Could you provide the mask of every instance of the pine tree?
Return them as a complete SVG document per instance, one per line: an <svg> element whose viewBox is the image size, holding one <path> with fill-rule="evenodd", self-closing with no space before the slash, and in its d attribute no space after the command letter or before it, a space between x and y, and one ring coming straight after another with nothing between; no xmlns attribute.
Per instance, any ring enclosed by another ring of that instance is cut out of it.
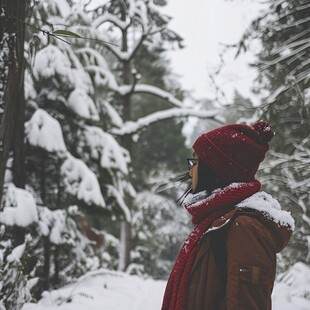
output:
<svg viewBox="0 0 310 310"><path fill-rule="evenodd" d="M138 70L143 68L138 57L146 53L152 54L151 50L158 49L164 51L170 44L182 46L182 39L174 32L168 28L169 17L164 15L160 12L159 7L165 5L165 1L146 1L134 0L128 1L100 3L92 8L90 4L89 12L93 17L93 27L98 29L97 38L102 40L110 41L112 37L116 46L111 44L105 45L115 64L112 77L110 73L104 72L107 79L106 85L113 91L112 95L114 105L124 123L119 127L113 128L112 132L120 137L121 145L133 155L133 140L142 129L162 120L192 115L209 118L216 118L217 114L213 111L208 112L200 111L195 107L186 107L182 102L166 89L162 89L159 85L143 84L148 82L147 77L142 76ZM119 269L122 270L126 269L130 262L131 236L131 221L123 220L121 226L122 253ZM165 102L166 108L158 107L159 110L146 109L146 115L134 114L140 106L141 100L152 103L151 97L158 101ZM127 205L129 212L133 212L134 206L133 199L127 196L124 201ZM102 69L98 66L92 69L99 75L103 74ZM140 99L135 99L138 94Z"/></svg>
<svg viewBox="0 0 310 310"><path fill-rule="evenodd" d="M307 1L297 0L289 1L283 0L279 1L269 0L267 10L252 23L252 27L246 32L240 44L240 49L245 48L251 39L258 39L262 45L256 65L259 70L255 91L263 94L263 101L257 112L255 117L266 118L271 122L276 133L268 161L264 166L264 173L262 178L267 187L276 195L285 207L291 210L296 221L296 229L291 242L287 250L290 254L284 258L283 264L291 263L297 260L309 262L309 241L310 226L308 205L310 201L309 190L309 179L307 153L309 154L310 142L309 138L310 128L309 89L310 85L308 76L310 68L309 57L309 43L310 8Z"/></svg>

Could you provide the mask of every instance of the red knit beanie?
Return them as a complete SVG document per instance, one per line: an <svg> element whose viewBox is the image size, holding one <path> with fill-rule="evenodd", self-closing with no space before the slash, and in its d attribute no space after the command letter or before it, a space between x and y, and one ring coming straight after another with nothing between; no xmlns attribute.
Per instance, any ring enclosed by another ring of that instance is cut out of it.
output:
<svg viewBox="0 0 310 310"><path fill-rule="evenodd" d="M251 126L239 124L226 125L203 134L199 136L193 145L196 154L209 168L217 176L224 182L246 182L254 180L260 163L262 162L269 147L268 143L272 138L274 134L269 123L264 121L260 121Z"/></svg>

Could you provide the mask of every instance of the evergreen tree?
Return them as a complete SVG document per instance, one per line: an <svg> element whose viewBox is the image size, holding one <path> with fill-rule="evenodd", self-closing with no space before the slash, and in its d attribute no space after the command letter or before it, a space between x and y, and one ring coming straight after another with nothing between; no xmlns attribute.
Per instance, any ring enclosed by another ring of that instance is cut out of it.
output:
<svg viewBox="0 0 310 310"><path fill-rule="evenodd" d="M271 122L276 133L269 160L265 165L263 180L279 199L284 206L291 210L296 221L296 229L291 243L287 250L292 255L287 255L283 263L289 263L299 260L309 262L309 235L310 231L309 220L310 213L307 207L310 201L309 190L309 179L308 166L305 153L309 152L310 117L309 100L309 72L310 68L309 57L310 48L308 43L310 36L309 28L310 22L309 16L310 10L308 1L296 0L291 1L283 0L279 1L269 0L267 10L252 23L252 27L246 32L239 46L240 50L246 47L251 39L258 39L262 45L256 65L259 70L255 91L262 94L264 99L255 117L266 118Z"/></svg>
<svg viewBox="0 0 310 310"><path fill-rule="evenodd" d="M142 74L145 69L140 57L146 55L146 60L151 59L153 52L163 51L172 44L181 46L181 38L168 28L169 17L165 16L159 11L159 7L165 5L166 1L147 1L134 0L130 1L123 1L99 2L94 6L86 4L86 8L92 16L93 20L92 24L97 31L97 39L111 41L111 37L116 45L109 44L104 46L111 55L115 65L111 67L115 76L111 77L111 72L102 71L102 67L93 68L97 75L104 73L108 80L106 84L112 92L113 106L123 121L122 126L112 128L113 133L120 136L121 145L133 155L135 146L133 140L142 129L162 120L192 115L209 118L216 118L217 114L213 111L200 111L194 106L186 106L168 89L162 89L161 85L166 86L161 79L156 80L157 85L148 84L151 80L149 72L144 78ZM130 263L131 237L131 222L123 218L121 226L121 236L122 250L119 270L125 270ZM134 209L134 201L128 196L124 201L131 215ZM144 108L146 114L142 114L140 108L142 99L144 104L150 105ZM142 157L137 156L137 161ZM89 31L88 36L93 35ZM142 138L145 142L148 140Z"/></svg>

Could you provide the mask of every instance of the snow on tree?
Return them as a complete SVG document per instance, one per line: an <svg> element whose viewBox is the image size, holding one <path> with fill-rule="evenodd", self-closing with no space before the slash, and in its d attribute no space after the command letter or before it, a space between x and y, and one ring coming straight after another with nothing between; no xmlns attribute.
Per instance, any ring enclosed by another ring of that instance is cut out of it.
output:
<svg viewBox="0 0 310 310"><path fill-rule="evenodd" d="M82 12L82 8L78 7L79 16L83 16L84 24L74 25L73 30L95 40L99 40L114 43L98 46L98 52L93 52L90 48L91 44L87 47L82 46L79 52L79 57L97 85L109 91L113 99L113 110L105 104L103 108L109 114L113 113L113 120L110 132L116 136L120 136L121 145L129 151L134 147L132 137L146 127L156 122L166 119L187 117L191 115L211 119L219 120L218 111L200 111L193 101L190 105L185 105L176 95L155 85L144 83L143 78L135 68L135 63L139 61L137 56L143 47L149 51L158 47L165 49L174 44L182 47L182 39L174 32L168 28L169 17L160 12L160 6L166 4L159 2L132 0L120 2L110 2L102 1L95 4L91 2L86 4L86 13ZM148 95L166 102L166 109L162 111L156 111L134 120L133 111L135 104L135 99L137 95L142 96ZM121 233L126 233L121 239L127 243L121 246L124 251L121 256L125 261L121 264L126 267L130 262L130 222L125 221L122 225ZM123 202L127 204L127 210L133 213L133 202L131 196L120 199L116 198L124 208ZM115 65L109 67L101 55L107 55ZM84 15L91 16L91 20ZM130 217L126 215L127 220Z"/></svg>
<svg viewBox="0 0 310 310"><path fill-rule="evenodd" d="M25 190L15 187L12 183L7 185L3 211L0 212L0 223L10 226L16 225L18 226L25 227L33 223L36 223L38 220L37 206L33 197L30 193Z"/></svg>
<svg viewBox="0 0 310 310"><path fill-rule="evenodd" d="M99 115L96 109L94 102L86 92L80 89L75 89L75 90L71 92L67 102L68 106L78 115L85 118L95 120L93 121L98 121L99 119Z"/></svg>
<svg viewBox="0 0 310 310"><path fill-rule="evenodd" d="M120 146L116 140L111 134L104 132L101 128L93 126L86 126L83 134L85 146L89 147L91 151L91 156L95 159L99 159L101 167L111 170L116 169L121 171L124 175L128 175L128 165L130 161L130 157L128 151Z"/></svg>
<svg viewBox="0 0 310 310"><path fill-rule="evenodd" d="M26 238L25 242L15 247L11 244L13 243L9 240L5 240L2 238L5 232L4 226L2 224L1 228L0 255L0 267L1 271L0 290L0 305L1 309L21 309L26 302L31 300L30 288L30 284L28 281L28 277L26 274L24 264L24 257L27 251L27 245L32 238L28 235Z"/></svg>
<svg viewBox="0 0 310 310"><path fill-rule="evenodd" d="M126 192L134 194L133 188L127 180L130 157L127 150L119 146L115 138L101 128L103 110L109 109L109 114L117 123L117 111L108 103L103 104L105 95L101 92L100 97L95 91L97 79L91 70L87 71L82 62L83 56L78 45L70 45L60 40L36 35L32 37L33 33L29 27L30 43L27 47L28 56L33 57L33 71L26 70L27 108L27 120L25 128L27 147L26 162L28 174L27 185L34 195L39 211L35 250L43 264L42 268L33 272L43 280L35 289L37 294L53 285L58 285L62 281L70 280L86 271L101 266L115 266L112 260L117 260L116 238L104 230L99 217L96 229L91 226L93 222L86 218L94 211L105 217L111 216ZM34 27L47 29L55 24L75 23L74 18L80 14L75 6L71 7L59 1L42 1L34 6L35 19L31 19L31 23ZM94 47L88 48L84 43L85 53L90 55L88 66L95 65L98 53ZM109 186L115 189L121 199L116 199ZM32 43L35 43L36 53L31 54ZM77 210L71 213L71 204L77 205ZM107 66L106 62L102 56L100 65ZM101 252L95 247L101 246ZM82 14L87 23L87 16Z"/></svg>
<svg viewBox="0 0 310 310"><path fill-rule="evenodd" d="M98 206L105 207L105 202L102 196L99 184L96 176L85 164L82 160L74 158L74 157L68 154L67 158L61 167L61 175L63 176L63 180L65 188L65 191L72 195L77 197L79 200L83 200L86 204L90 205L94 204Z"/></svg>
<svg viewBox="0 0 310 310"><path fill-rule="evenodd" d="M35 255L26 261L31 265L31 277L38 276L40 280L33 289L37 296L45 289L56 286L66 279L71 280L90 269L102 266L125 269L130 259L130 230L143 224L141 216L136 226L132 226L134 216L142 213L134 208L136 192L131 182L130 151L132 145L132 136L147 126L163 119L193 115L214 119L218 118L216 111L206 113L194 108L194 104L186 106L176 94L146 82L135 70L133 64L141 47L148 49L175 43L181 46L181 38L166 27L169 19L158 11L158 3L142 1L125 1L123 8L120 2L104 2L94 8L74 1L44 0L34 4L32 17L28 21L26 52L30 66L25 73L25 83L27 106L25 116L27 189L31 191L39 211L37 222L31 230ZM167 103L167 110L133 119L131 114L134 96L150 95ZM65 38L52 34L55 30L63 28L63 24L84 38ZM42 261L42 266L38 269L35 260ZM41 28L47 36L35 33ZM154 270L161 264L157 261ZM165 201L157 197L156 202ZM117 254L116 246L121 250ZM151 203L146 210L150 211ZM161 218L167 213L162 212ZM146 271L151 272L152 266Z"/></svg>
<svg viewBox="0 0 310 310"><path fill-rule="evenodd" d="M171 270L174 259L178 252L180 244L189 233L189 219L187 215L181 207L176 205L173 199L166 195L157 193L155 187L159 184L155 184L148 190L142 191L136 196L135 210L134 215L132 220L135 233L133 237L135 241L135 246L133 250L133 262L134 266L139 266L145 273L150 274L155 278L160 279L168 276ZM134 269L130 264L128 268ZM160 183L162 186L163 182L161 179ZM176 227L178 231L175 231Z"/></svg>
<svg viewBox="0 0 310 310"><path fill-rule="evenodd" d="M61 127L58 121L49 115L48 113L41 109L37 109L30 119L25 125L25 132L26 138L30 145L44 149L48 152L54 152L58 154L58 156L63 157L66 155L67 150L64 141L62 132Z"/></svg>
<svg viewBox="0 0 310 310"><path fill-rule="evenodd" d="M299 260L309 263L309 237L310 233L308 205L310 201L308 182L309 184L308 163L307 158L310 152L309 135L310 129L309 116L309 78L310 66L309 57L310 47L309 43L310 7L306 1L269 0L264 10L253 22L242 38L238 46L240 52L248 47L253 41L261 43L261 47L257 55L255 66L259 69L258 77L254 86L254 90L261 95L262 101L261 105L257 107L254 116L247 122L263 118L270 121L276 133L268 159L262 166L261 177L265 186L280 199L281 204L291 211L296 221L296 228L291 241L282 256L283 268Z"/></svg>

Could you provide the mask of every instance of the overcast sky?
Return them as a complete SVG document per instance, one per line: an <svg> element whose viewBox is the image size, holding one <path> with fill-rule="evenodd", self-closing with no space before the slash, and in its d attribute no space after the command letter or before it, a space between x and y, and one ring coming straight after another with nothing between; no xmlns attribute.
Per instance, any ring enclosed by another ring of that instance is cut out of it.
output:
<svg viewBox="0 0 310 310"><path fill-rule="evenodd" d="M174 71L176 73L180 75L180 80L184 89L193 91L194 98L214 98L215 94L214 88L211 85L208 75L219 64L220 60L219 56L224 44L233 44L237 42L246 28L250 23L253 18L257 16L262 6L258 4L260 0L168 0L168 4L163 11L173 18L169 26L184 38L185 48L181 50L177 50L169 53ZM244 56L235 60L232 53L228 53L226 57L227 63L218 81L221 88L225 93L228 101L231 99L235 88L244 96L257 100L251 93L251 87L253 79L255 76L255 71L247 66L247 63L253 60L253 54Z"/></svg>

